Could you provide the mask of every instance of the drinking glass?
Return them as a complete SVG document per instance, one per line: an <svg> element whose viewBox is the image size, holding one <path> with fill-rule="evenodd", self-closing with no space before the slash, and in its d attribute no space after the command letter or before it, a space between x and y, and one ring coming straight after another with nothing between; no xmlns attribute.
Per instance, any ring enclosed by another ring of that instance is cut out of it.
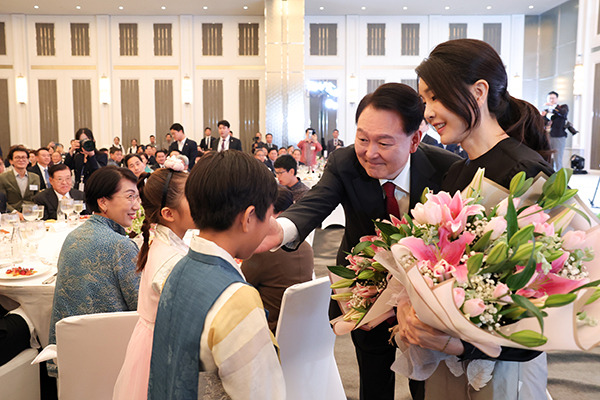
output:
<svg viewBox="0 0 600 400"><path fill-rule="evenodd" d="M65 214L67 222L69 219L69 214L73 213L74 205L74 200L69 198L65 198L60 200L60 208L61 212Z"/></svg>
<svg viewBox="0 0 600 400"><path fill-rule="evenodd" d="M77 219L79 220L80 215L84 208L84 205L82 200L75 200L74 203L74 211L77 215Z"/></svg>
<svg viewBox="0 0 600 400"><path fill-rule="evenodd" d="M44 213L45 207L42 205L38 205L38 214L37 219L38 221L43 219L44 217Z"/></svg>
<svg viewBox="0 0 600 400"><path fill-rule="evenodd" d="M22 208L22 212L23 216L26 221L34 221L37 219L38 215L38 206L35 204L23 204Z"/></svg>

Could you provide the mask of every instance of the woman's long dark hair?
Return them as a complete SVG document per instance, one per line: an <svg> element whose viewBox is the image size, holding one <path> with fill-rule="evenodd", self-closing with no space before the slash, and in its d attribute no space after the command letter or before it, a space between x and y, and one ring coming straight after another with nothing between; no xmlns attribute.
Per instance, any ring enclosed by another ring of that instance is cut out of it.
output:
<svg viewBox="0 0 600 400"><path fill-rule="evenodd" d="M166 168L161 168L152 173L143 172L139 177L137 185L145 215L141 230L144 241L138 255L136 271L142 272L148 259L150 228L152 223L159 223L162 207L169 207L174 209L178 208L184 195L185 185L188 173L174 171ZM164 195L164 202L163 206L163 197Z"/></svg>
<svg viewBox="0 0 600 400"><path fill-rule="evenodd" d="M544 129L544 121L536 107L525 101L510 96L507 90L507 74L501 58L491 46L483 41L471 39L459 39L440 43L416 69L419 78L425 81L436 97L447 108L458 115L471 128L480 124L480 113L476 100L470 91L470 86L482 78L489 84L487 103L490 113L494 115L502 128L506 133L539 153L546 160L550 160L551 150L548 137Z"/></svg>

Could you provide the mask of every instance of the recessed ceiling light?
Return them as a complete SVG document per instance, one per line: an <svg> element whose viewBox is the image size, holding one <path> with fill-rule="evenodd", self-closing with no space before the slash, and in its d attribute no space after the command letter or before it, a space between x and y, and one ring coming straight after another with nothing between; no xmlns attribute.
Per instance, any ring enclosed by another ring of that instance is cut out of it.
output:
<svg viewBox="0 0 600 400"><path fill-rule="evenodd" d="M361 10L366 10L366 8L367 7L363 6L362 5Z"/></svg>
<svg viewBox="0 0 600 400"><path fill-rule="evenodd" d="M203 9L206 10L208 9L208 6L203 6Z"/></svg>
<svg viewBox="0 0 600 400"><path fill-rule="evenodd" d="M450 6L445 6L445 10L449 10L450 8Z"/></svg>
<svg viewBox="0 0 600 400"><path fill-rule="evenodd" d="M118 8L119 10L123 10L124 7L123 6L119 6Z"/></svg>
<svg viewBox="0 0 600 400"><path fill-rule="evenodd" d="M324 7L322 6L318 8L321 10L324 10Z"/></svg>
<svg viewBox="0 0 600 400"><path fill-rule="evenodd" d="M529 9L533 9L534 7L535 6L531 5L530 4Z"/></svg>
<svg viewBox="0 0 600 400"><path fill-rule="evenodd" d="M34 5L34 9L39 9L39 6L38 5Z"/></svg>
<svg viewBox="0 0 600 400"><path fill-rule="evenodd" d="M409 7L405 6L404 5L403 10L407 10L408 8Z"/></svg>
<svg viewBox="0 0 600 400"><path fill-rule="evenodd" d="M161 6L162 11L163 10L166 10L166 6Z"/></svg>
<svg viewBox="0 0 600 400"><path fill-rule="evenodd" d="M243 6L244 11L245 10L248 10L248 6Z"/></svg>
<svg viewBox="0 0 600 400"><path fill-rule="evenodd" d="M75 8L78 10L82 9L81 8L81 6L77 5Z"/></svg>
<svg viewBox="0 0 600 400"><path fill-rule="evenodd" d="M485 8L489 10L493 8L491 7L493 6L489 5Z"/></svg>

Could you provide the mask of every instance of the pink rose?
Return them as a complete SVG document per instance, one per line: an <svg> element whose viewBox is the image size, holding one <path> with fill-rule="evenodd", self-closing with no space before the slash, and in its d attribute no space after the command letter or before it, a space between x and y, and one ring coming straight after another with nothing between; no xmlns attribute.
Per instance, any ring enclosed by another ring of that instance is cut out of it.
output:
<svg viewBox="0 0 600 400"><path fill-rule="evenodd" d="M454 300L456 307L460 309L461 306L463 305L465 296L465 292L463 288L457 287L453 289L453 294Z"/></svg>
<svg viewBox="0 0 600 400"><path fill-rule="evenodd" d="M507 285L503 283L498 283L498 284L494 290L493 295L493 297L506 302L512 302L511 298L509 297L510 293L510 291Z"/></svg>
<svg viewBox="0 0 600 400"><path fill-rule="evenodd" d="M485 309L485 305L482 299L481 299L475 298L477 299L470 299L465 301L463 307L463 311L465 314L469 314L470 317L475 317L480 315Z"/></svg>
<svg viewBox="0 0 600 400"><path fill-rule="evenodd" d="M365 286L358 284L357 284L353 291L356 295L366 298L369 298L374 296L378 293L377 288L378 287L372 286Z"/></svg>
<svg viewBox="0 0 600 400"><path fill-rule="evenodd" d="M583 249L585 244L586 237L586 233L582 231L576 230L574 231L569 231L565 233L562 237L563 242L562 245L563 249L568 250Z"/></svg>
<svg viewBox="0 0 600 400"><path fill-rule="evenodd" d="M518 220L518 225L520 229L531 224L537 225L545 223L549 219L549 215L544 212L542 208L539 205L535 204L528 207L522 211L519 215Z"/></svg>
<svg viewBox="0 0 600 400"><path fill-rule="evenodd" d="M491 240L497 239L500 235L506 231L507 223L504 217L493 217L488 223L484 229L483 233L487 233L489 231L493 231L491 236Z"/></svg>

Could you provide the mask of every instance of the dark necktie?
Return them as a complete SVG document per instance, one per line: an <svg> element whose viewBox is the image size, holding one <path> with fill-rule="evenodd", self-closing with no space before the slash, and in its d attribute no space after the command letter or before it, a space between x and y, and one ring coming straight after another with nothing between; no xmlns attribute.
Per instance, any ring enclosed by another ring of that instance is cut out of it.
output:
<svg viewBox="0 0 600 400"><path fill-rule="evenodd" d="M394 183L388 181L382 185L386 196L386 207L387 213L393 215L398 218L400 218L400 212L399 208L398 203L394 195L395 189L396 187Z"/></svg>
<svg viewBox="0 0 600 400"><path fill-rule="evenodd" d="M52 187L49 181L49 175L48 168L45 168L44 171L44 178L46 185L47 188L51 188Z"/></svg>

